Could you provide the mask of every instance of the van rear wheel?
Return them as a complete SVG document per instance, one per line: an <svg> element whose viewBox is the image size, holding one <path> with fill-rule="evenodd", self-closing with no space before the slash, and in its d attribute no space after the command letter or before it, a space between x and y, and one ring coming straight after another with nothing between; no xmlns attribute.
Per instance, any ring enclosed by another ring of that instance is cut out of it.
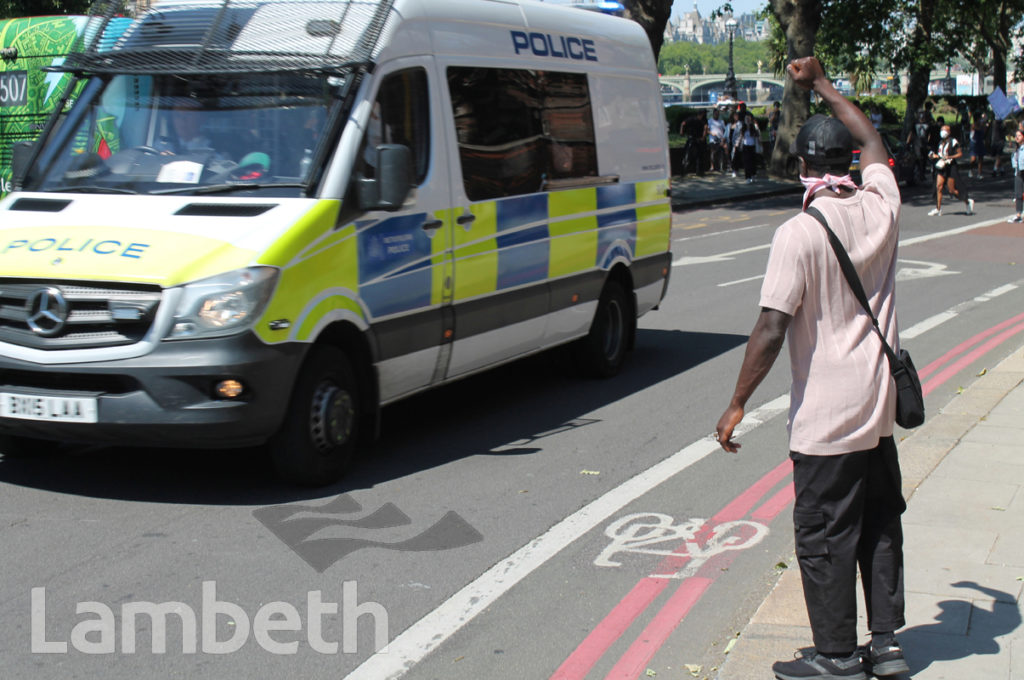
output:
<svg viewBox="0 0 1024 680"><path fill-rule="evenodd" d="M270 453L277 472L288 481L307 486L320 486L336 482L354 461L361 412L358 386L350 363L344 352L334 346L316 345L310 350L294 388L283 425L270 442Z"/></svg>
<svg viewBox="0 0 1024 680"><path fill-rule="evenodd" d="M632 308L627 293L617 281L609 280L602 291L588 335L579 341L575 350L575 356L580 369L586 376L603 378L612 377L618 373L624 361L626 353L631 344L634 329Z"/></svg>

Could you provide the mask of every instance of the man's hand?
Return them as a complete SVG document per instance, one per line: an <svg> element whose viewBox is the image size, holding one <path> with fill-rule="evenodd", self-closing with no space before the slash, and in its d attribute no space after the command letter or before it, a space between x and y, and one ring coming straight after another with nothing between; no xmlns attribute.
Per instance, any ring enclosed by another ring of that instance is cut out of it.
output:
<svg viewBox="0 0 1024 680"><path fill-rule="evenodd" d="M820 78L824 78L825 76L822 66L816 57L811 56L794 60L787 65L787 70L797 85L809 90L813 89L816 81Z"/></svg>
<svg viewBox="0 0 1024 680"><path fill-rule="evenodd" d="M716 427L715 437L721 447L726 451L735 454L742 445L732 440L732 437L735 427L741 422L744 415L744 411L742 407L730 405L722 415Z"/></svg>

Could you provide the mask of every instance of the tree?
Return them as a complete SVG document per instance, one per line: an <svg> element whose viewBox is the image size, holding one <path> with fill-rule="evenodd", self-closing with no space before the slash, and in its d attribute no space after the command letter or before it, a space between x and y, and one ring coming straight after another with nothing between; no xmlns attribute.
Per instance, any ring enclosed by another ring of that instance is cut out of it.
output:
<svg viewBox="0 0 1024 680"><path fill-rule="evenodd" d="M996 87L1006 90L1007 76L1007 59L1011 49L1014 29L1024 17L1024 0L974 0L970 11L963 10L952 12L950 18L958 34L963 38L967 38L968 45L962 53L978 71L980 77L990 69Z"/></svg>
<svg viewBox="0 0 1024 680"><path fill-rule="evenodd" d="M785 63L795 59L813 55L817 32L821 22L823 0L770 0L770 8L781 30L785 34L787 51ZM772 175L793 175L794 165L789 153L790 144L795 139L798 129L807 119L810 105L809 92L797 86L787 77L781 105L782 112L777 140L772 153L769 170Z"/></svg>
<svg viewBox="0 0 1024 680"><path fill-rule="evenodd" d="M656 63L657 62L664 38L665 27L670 17L672 0L625 0L626 12L625 16L635 21L643 27L648 36L654 55Z"/></svg>
<svg viewBox="0 0 1024 680"><path fill-rule="evenodd" d="M11 18L29 16L86 14L91 4L91 0L0 0L0 18Z"/></svg>

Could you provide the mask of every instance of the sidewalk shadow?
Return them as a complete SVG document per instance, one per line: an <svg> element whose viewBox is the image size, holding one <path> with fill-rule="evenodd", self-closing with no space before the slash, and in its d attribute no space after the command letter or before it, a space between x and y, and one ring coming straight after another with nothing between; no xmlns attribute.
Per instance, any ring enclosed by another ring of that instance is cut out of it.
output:
<svg viewBox="0 0 1024 680"><path fill-rule="evenodd" d="M959 581L952 586L973 589L993 600L987 609L980 603L962 600L945 600L937 603L941 611L935 618L935 623L925 624L906 629L897 634L913 676L920 673L934 663L957 660L977 655L990 655L999 654L1004 650L996 639L1015 630L1020 626L1022 619L1015 597L1011 594L970 581Z"/></svg>

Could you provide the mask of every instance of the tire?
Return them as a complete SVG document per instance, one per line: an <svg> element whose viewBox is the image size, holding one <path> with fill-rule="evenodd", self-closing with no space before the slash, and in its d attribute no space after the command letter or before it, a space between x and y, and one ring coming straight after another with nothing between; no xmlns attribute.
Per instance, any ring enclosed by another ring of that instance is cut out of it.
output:
<svg viewBox="0 0 1024 680"><path fill-rule="evenodd" d="M628 350L631 346L635 329L633 307L627 294L621 284L613 280L609 280L602 291L588 335L577 342L574 353L578 367L583 374L589 377L606 378L616 375L621 368Z"/></svg>
<svg viewBox="0 0 1024 680"><path fill-rule="evenodd" d="M350 363L344 352L334 346L316 345L309 352L294 387L284 421L279 431L269 442L271 459L279 475L287 481L306 486L321 486L333 483L342 477L356 457L359 424L362 411L358 386Z"/></svg>

